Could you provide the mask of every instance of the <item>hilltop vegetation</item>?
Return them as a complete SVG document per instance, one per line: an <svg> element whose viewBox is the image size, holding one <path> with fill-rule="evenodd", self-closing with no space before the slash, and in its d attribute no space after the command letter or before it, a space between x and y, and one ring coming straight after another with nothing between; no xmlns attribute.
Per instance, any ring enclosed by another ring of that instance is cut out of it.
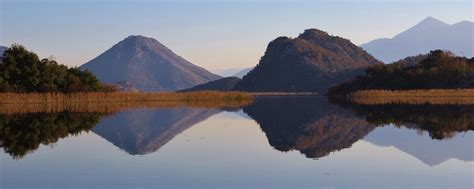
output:
<svg viewBox="0 0 474 189"><path fill-rule="evenodd" d="M474 58L469 59L464 57L457 57L451 53L440 50L431 51L427 56L412 57L390 64L376 64L368 68L364 76L360 76L351 81L346 82L330 89L328 94L335 95L344 95L355 91L376 89L381 90L402 90L425 89L461 89L474 88Z"/></svg>
<svg viewBox="0 0 474 189"><path fill-rule="evenodd" d="M87 71L82 71L77 68L70 68L64 65L58 63L54 60L45 58L41 60L38 57L34 52L29 51L24 47L16 44L4 51L4 52L0 66L0 92L83 92L100 91L106 88L102 86L94 75Z"/></svg>

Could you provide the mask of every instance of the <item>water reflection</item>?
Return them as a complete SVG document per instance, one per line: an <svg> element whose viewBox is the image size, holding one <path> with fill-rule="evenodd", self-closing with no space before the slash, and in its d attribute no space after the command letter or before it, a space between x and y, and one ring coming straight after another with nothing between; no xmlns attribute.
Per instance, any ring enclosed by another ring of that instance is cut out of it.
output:
<svg viewBox="0 0 474 189"><path fill-rule="evenodd" d="M413 106L409 105L379 105L373 106L336 103L332 103L323 97L288 97L270 98L257 98L251 105L242 108L244 113L257 122L272 147L277 150L285 152L295 150L310 158L316 159L327 156L332 152L348 148L358 141L363 139L379 146L393 146L416 157L428 165L436 165L451 158L467 161L473 161L473 154L472 141L474 137L470 131L474 130L474 106L426 105ZM33 113L0 115L0 143L5 152L17 159L22 157L38 148L42 144L55 144L59 139L91 130L96 134L123 150L132 155L154 153L180 133L222 111L232 111L239 113L238 109L215 109L178 107L176 108L140 109L130 110L113 114L95 113L74 113L70 112L56 113ZM425 131L430 137L424 136Z"/></svg>
<svg viewBox="0 0 474 189"><path fill-rule="evenodd" d="M266 135L270 144L276 149L282 151L297 150L310 158L319 158L327 155L331 152L350 147L354 143L362 138L376 127L368 123L363 116L357 115L350 111L329 103L325 98L321 97L287 97L285 98L264 98L258 99L251 105L244 108L245 112L258 123Z"/></svg>
<svg viewBox="0 0 474 189"><path fill-rule="evenodd" d="M33 113L4 115L0 115L0 144L3 149L14 158L20 158L37 149L41 143L45 145L56 143L59 139L67 137L71 135L76 135L84 131L88 131L94 127L99 121L103 114L99 113L75 113L65 112L63 113Z"/></svg>
<svg viewBox="0 0 474 189"><path fill-rule="evenodd" d="M451 138L456 134L460 132L465 132L474 130L474 106L470 105L429 105L431 104L417 105L391 104L385 105L363 105L345 104L344 107L352 110L359 114L365 115L370 123L380 126L389 124L393 124L399 127L404 127L412 129L416 129L422 131L427 131L432 138L438 140Z"/></svg>
<svg viewBox="0 0 474 189"><path fill-rule="evenodd" d="M425 164L431 166L438 165L452 158L463 161L474 161L474 150L473 146L474 140L474 132L470 132L459 134L455 137L443 140L434 140L430 137L426 135L427 131L415 131L411 129L389 125L384 127L378 128L369 134L364 140L381 147L385 147L392 146L418 159Z"/></svg>
<svg viewBox="0 0 474 189"><path fill-rule="evenodd" d="M172 109L145 109L122 112L110 117L103 119L93 130L93 132L120 148L133 155L140 154L145 154L157 151L161 147L180 133L198 123L222 111L218 109L201 109L179 108L174 108Z"/></svg>
<svg viewBox="0 0 474 189"><path fill-rule="evenodd" d="M282 151L298 150L308 158L318 158L326 156L330 153L349 147L360 139L366 140L380 146L393 146L419 159L427 165L436 165L451 158L467 161L474 161L473 137L473 133L468 131L474 131L474 106L460 105L361 105L341 103L329 103L326 98L310 97L303 98L287 97L285 98L264 98L258 99L251 105L244 108L245 112L257 122L265 133L270 144L276 149ZM428 133L429 137L425 137L423 133Z"/></svg>

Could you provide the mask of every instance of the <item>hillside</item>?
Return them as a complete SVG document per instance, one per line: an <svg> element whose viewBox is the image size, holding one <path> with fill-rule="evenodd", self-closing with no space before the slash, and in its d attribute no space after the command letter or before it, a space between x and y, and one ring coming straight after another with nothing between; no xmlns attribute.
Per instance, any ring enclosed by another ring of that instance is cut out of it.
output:
<svg viewBox="0 0 474 189"><path fill-rule="evenodd" d="M425 54L432 50L437 49L447 50L452 52L459 56L474 57L473 40L474 26L474 22L465 21L450 25L432 17L428 17L416 25L401 33L391 38L387 38L377 39L360 46L375 57L387 63L393 62L408 56L413 56L419 54Z"/></svg>
<svg viewBox="0 0 474 189"><path fill-rule="evenodd" d="M253 69L253 67L249 67L249 68L242 69L242 70L234 74L234 77L243 78L243 76L244 76L248 73Z"/></svg>
<svg viewBox="0 0 474 189"><path fill-rule="evenodd" d="M468 59L464 57L458 57L449 52L439 50L435 50L426 55L420 55L416 57L410 57L391 64L377 64L370 67L366 70L366 74L332 88L330 90L330 95L345 95L352 92L360 90L405 90L428 89L457 89L474 88L474 58Z"/></svg>
<svg viewBox="0 0 474 189"><path fill-rule="evenodd" d="M241 79L237 77L227 77L225 78L224 78L213 81L203 84L195 86L194 87L182 90L181 91L181 92L198 91L228 91L232 90L235 86Z"/></svg>
<svg viewBox="0 0 474 189"><path fill-rule="evenodd" d="M222 78L210 72L187 61L174 53L155 39L142 36L130 36L125 39L100 55L79 68L89 70L98 77L99 80L106 83L115 83L121 81L126 81L139 90L144 91L173 91L188 88L200 84Z"/></svg>
<svg viewBox="0 0 474 189"><path fill-rule="evenodd" d="M379 62L374 58L359 47L353 44L348 40L338 37L329 35L328 33L315 29L308 29L296 38L279 37L269 44L265 53L258 65L252 70L236 85L235 90L244 91L273 92L324 92L330 87L362 73L364 69L371 65Z"/></svg>

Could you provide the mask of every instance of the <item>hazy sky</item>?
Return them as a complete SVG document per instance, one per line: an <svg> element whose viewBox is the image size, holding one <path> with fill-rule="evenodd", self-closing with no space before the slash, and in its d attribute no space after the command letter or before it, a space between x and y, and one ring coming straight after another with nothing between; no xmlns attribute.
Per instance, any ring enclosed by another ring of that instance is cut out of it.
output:
<svg viewBox="0 0 474 189"><path fill-rule="evenodd" d="M69 65L78 66L92 59L129 35L143 35L155 38L181 56L195 64L213 71L231 68L249 67L255 65L263 54L269 42L279 36L287 36L294 37L308 28L316 28L324 30L331 34L349 39L356 44L362 44L379 37L391 37L414 25L426 17L431 16L451 24L464 20L472 21L474 8L472 0L314 0L310 1L296 0L168 0L159 1L142 0L0 0L0 44L8 46L14 43L19 43L36 52L42 57L54 56L59 62Z"/></svg>

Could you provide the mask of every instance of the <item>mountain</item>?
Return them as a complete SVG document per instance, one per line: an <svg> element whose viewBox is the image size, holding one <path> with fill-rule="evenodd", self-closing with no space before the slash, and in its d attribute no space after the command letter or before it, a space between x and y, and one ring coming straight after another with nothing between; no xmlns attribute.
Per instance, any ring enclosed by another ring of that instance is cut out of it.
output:
<svg viewBox="0 0 474 189"><path fill-rule="evenodd" d="M228 77L220 79L214 81L210 81L210 82L195 86L194 87L182 90L181 91L181 92L198 91L228 91L232 90L235 86L241 79L237 77Z"/></svg>
<svg viewBox="0 0 474 189"><path fill-rule="evenodd" d="M254 68L252 67L248 68L246 68L234 74L234 77L243 78L243 76L244 76Z"/></svg>
<svg viewBox="0 0 474 189"><path fill-rule="evenodd" d="M474 23L472 22L465 21L450 25L432 17L428 17L416 25L392 38L387 38L377 39L365 44L361 45L361 47L374 56L386 63L390 63L408 56L414 56L420 54L426 54L432 50L439 49L451 51L457 55L470 57L474 57L474 51L473 47L474 41Z"/></svg>
<svg viewBox="0 0 474 189"><path fill-rule="evenodd" d="M306 30L296 38L280 37L270 42L264 55L258 65L252 70L236 85L235 90L244 91L273 92L325 92L329 87L354 77L356 75L363 73L364 69L371 65L380 62L359 47L353 44L348 40L336 36L332 36L325 32L315 29Z"/></svg>
<svg viewBox="0 0 474 189"><path fill-rule="evenodd" d="M111 84L111 86L113 86L117 91L130 92L138 92L139 90L128 81L118 81Z"/></svg>
<svg viewBox="0 0 474 189"><path fill-rule="evenodd" d="M120 81L125 81L129 82L138 89L142 91L173 91L187 88L221 78L221 77L210 72L187 61L174 53L155 39L142 36L129 36L100 55L82 66L81 69L87 69L97 76L100 81L107 83L114 83Z"/></svg>

